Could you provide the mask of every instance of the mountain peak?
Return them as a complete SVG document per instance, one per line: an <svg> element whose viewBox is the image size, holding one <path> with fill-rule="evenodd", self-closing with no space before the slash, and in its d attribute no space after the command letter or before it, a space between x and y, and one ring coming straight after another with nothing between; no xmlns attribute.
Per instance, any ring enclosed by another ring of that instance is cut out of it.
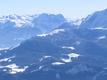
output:
<svg viewBox="0 0 107 80"><path fill-rule="evenodd" d="M107 9L100 11L98 11L90 15L84 19L80 26L80 27L85 28L99 27L107 27L107 23L106 25L107 19Z"/></svg>

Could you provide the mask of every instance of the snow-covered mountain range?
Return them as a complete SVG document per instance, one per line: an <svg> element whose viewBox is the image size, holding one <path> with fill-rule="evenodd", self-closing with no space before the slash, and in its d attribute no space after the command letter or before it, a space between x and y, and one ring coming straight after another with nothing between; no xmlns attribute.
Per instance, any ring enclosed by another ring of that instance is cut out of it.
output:
<svg viewBox="0 0 107 80"><path fill-rule="evenodd" d="M28 16L24 16L12 15L4 16L0 17L0 45L1 43L0 48L10 47L8 48L12 47L16 47L14 46L17 45L21 42L25 40L35 36L35 35L48 32L54 29L55 28L56 28L60 25L66 21L66 19L60 14L56 15L52 14L47 14L43 13L45 14L36 15Z"/></svg>
<svg viewBox="0 0 107 80"><path fill-rule="evenodd" d="M37 25L41 25L39 29L43 32L36 33L35 31L35 35L33 37L23 41L17 47L3 50L0 50L0 80L11 80L35 80L33 79L40 80L106 80L107 78L107 29L106 25L107 20L106 16L107 14L107 10L102 10L104 11L99 11L94 13L86 18L82 19L82 22L78 24L78 21L73 23L71 20L71 22L67 22L67 20L61 15L49 15L45 14L41 17L36 16L37 22L34 21L35 26ZM29 20L24 19L26 20L24 21L30 24L32 23L28 21L32 19L33 18L29 18ZM25 26L21 27L20 27L17 26L18 30L23 28L23 31L26 27ZM45 31L43 27L47 27ZM3 29L4 31L4 28L0 28ZM58 24L57 25L57 26L54 25ZM48 27L53 27L51 28Z"/></svg>

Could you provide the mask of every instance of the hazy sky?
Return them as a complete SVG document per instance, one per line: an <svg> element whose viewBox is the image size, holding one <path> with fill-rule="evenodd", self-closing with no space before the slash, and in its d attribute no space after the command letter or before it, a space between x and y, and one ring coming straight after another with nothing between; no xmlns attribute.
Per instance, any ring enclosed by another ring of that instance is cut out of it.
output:
<svg viewBox="0 0 107 80"><path fill-rule="evenodd" d="M0 0L0 15L16 14L24 15L29 14L44 13L44 12L47 13L62 13L66 18L70 18L72 19L84 17L89 14L94 12L95 11L101 10L107 8L107 0Z"/></svg>

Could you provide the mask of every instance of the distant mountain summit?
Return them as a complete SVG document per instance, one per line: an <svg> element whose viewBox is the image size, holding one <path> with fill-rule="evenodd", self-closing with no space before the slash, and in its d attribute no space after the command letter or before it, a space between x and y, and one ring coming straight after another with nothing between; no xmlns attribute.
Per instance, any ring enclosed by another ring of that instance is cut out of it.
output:
<svg viewBox="0 0 107 80"><path fill-rule="evenodd" d="M0 17L0 45L1 43L0 48L11 47L12 47L18 44L22 41L28 39L37 35L37 34L41 34L44 33L49 32L54 29L56 28L65 22L67 20L60 14L56 15L52 14L48 14L44 13L45 14L36 15L28 16L24 16L12 15L4 16Z"/></svg>

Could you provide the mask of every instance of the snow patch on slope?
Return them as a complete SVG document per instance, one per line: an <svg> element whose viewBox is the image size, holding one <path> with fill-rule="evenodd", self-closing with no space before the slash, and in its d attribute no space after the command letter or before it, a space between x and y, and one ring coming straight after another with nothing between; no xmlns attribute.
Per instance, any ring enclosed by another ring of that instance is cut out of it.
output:
<svg viewBox="0 0 107 80"><path fill-rule="evenodd" d="M9 68L9 74L15 74L20 72L24 72L28 67L29 66L26 66L23 68L20 67L15 64L9 64L11 65L4 66L0 66L0 68Z"/></svg>
<svg viewBox="0 0 107 80"><path fill-rule="evenodd" d="M52 65L61 65L66 63L60 62L53 62Z"/></svg>
<svg viewBox="0 0 107 80"><path fill-rule="evenodd" d="M107 28L101 27L94 27L96 28L91 28L91 30L107 30Z"/></svg>
<svg viewBox="0 0 107 80"><path fill-rule="evenodd" d="M64 46L61 48L66 49L75 50L75 48L74 47Z"/></svg>
<svg viewBox="0 0 107 80"><path fill-rule="evenodd" d="M105 35L103 36L98 37L98 40L105 39L107 37Z"/></svg>
<svg viewBox="0 0 107 80"><path fill-rule="evenodd" d="M45 59L52 57L53 56L43 56L40 60L40 62L44 60Z"/></svg>
<svg viewBox="0 0 107 80"><path fill-rule="evenodd" d="M80 55L76 53L71 53L67 54L68 58L67 59L63 58L61 59L62 61L67 63L72 62L72 58L78 58Z"/></svg>

